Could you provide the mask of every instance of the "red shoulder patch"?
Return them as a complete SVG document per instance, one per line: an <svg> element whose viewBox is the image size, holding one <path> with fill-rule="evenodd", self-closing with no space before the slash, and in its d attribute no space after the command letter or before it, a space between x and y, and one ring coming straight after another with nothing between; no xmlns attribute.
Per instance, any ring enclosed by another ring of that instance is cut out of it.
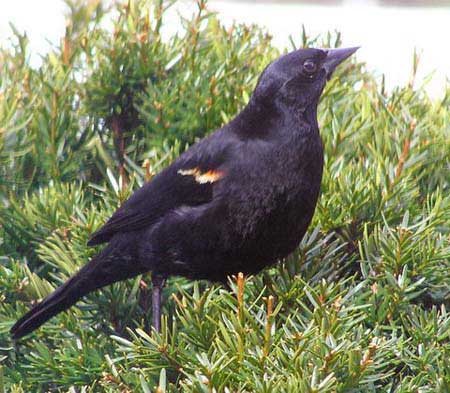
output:
<svg viewBox="0 0 450 393"><path fill-rule="evenodd" d="M200 184L213 183L219 180L224 177L225 173L219 170L210 170L203 172L197 167L190 169L182 169L178 170L178 174L185 176L193 176L196 182Z"/></svg>

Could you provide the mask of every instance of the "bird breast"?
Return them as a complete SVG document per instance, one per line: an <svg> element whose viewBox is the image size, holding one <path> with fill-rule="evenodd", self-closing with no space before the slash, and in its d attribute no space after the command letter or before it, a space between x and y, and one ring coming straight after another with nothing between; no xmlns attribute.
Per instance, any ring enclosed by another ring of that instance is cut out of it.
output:
<svg viewBox="0 0 450 393"><path fill-rule="evenodd" d="M255 147L256 155L247 150L244 160L244 164L240 163L223 184L224 201L227 201L227 207L229 224L242 239L246 239L263 236L268 238L272 236L290 238L294 235L295 239L287 242L299 241L312 217L319 193L322 175L323 157L321 141L305 137L264 148Z"/></svg>

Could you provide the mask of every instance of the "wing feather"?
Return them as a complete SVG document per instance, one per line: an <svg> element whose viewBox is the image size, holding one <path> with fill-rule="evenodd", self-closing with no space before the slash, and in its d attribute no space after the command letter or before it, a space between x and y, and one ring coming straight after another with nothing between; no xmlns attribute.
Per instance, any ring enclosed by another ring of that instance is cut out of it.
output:
<svg viewBox="0 0 450 393"><path fill-rule="evenodd" d="M209 138L196 145L188 151L177 161L157 175L133 194L111 217L101 228L92 234L87 244L92 246L107 242L117 233L135 231L150 226L168 212L181 206L194 206L212 201L214 184L225 176L226 172L223 166L226 157L225 150L226 143L217 134L215 139Z"/></svg>

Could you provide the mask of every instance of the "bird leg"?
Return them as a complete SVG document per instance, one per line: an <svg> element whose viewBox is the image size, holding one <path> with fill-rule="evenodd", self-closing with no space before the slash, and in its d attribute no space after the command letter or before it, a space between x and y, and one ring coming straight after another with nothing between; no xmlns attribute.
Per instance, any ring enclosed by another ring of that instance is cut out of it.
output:
<svg viewBox="0 0 450 393"><path fill-rule="evenodd" d="M153 326L158 334L161 330L161 306L162 290L165 284L166 279L162 277L153 275L152 278L152 314Z"/></svg>

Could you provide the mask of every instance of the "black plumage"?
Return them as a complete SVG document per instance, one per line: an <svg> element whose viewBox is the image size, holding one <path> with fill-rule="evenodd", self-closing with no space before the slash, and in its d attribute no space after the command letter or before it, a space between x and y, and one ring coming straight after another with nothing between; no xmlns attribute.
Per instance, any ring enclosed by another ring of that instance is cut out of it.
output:
<svg viewBox="0 0 450 393"><path fill-rule="evenodd" d="M151 271L154 285L154 326L159 329L159 307L161 286L167 276L178 275L193 279L206 279L217 282L226 282L228 276L239 273L253 274L287 256L296 248L305 233L312 218L319 193L323 166L323 149L317 122L317 108L319 99L327 80L337 65L355 52L357 48L335 49L301 49L282 56L270 64L263 72L248 104L231 122L194 145L169 166L133 194L113 215L105 225L92 235L88 246L108 243L104 249L63 285L23 316L11 329L12 337L17 339L31 332L53 316L71 306L84 295L106 285Z"/></svg>

